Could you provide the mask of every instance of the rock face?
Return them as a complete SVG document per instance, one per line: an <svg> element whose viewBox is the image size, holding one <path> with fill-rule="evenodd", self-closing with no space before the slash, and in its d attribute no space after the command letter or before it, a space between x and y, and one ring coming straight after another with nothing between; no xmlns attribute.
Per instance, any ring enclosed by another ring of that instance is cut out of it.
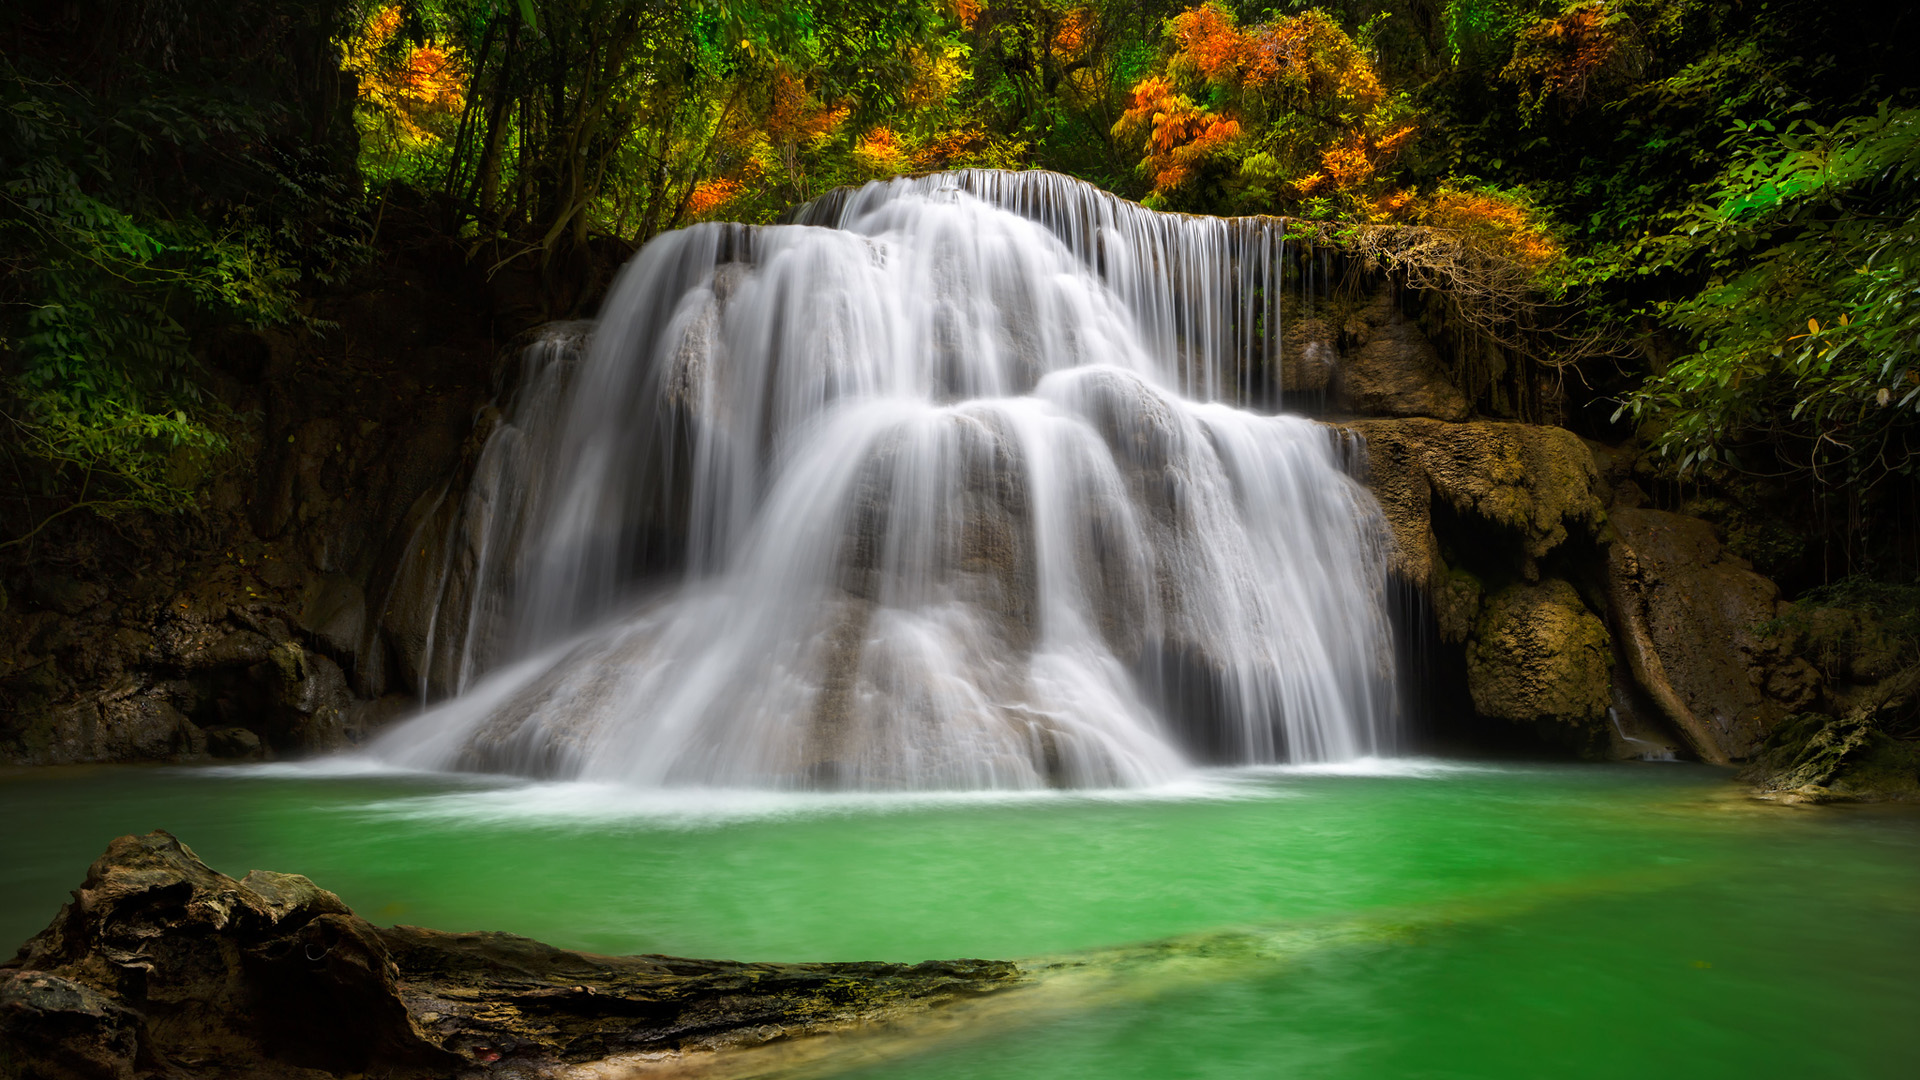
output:
<svg viewBox="0 0 1920 1080"><path fill-rule="evenodd" d="M198 513L176 518L125 516L109 524L80 513L55 520L31 544L0 551L0 761L40 764L299 754L351 744L397 708L384 695L412 698L418 691L376 619L419 522L468 453L476 411L492 391L497 328L454 251L447 267L424 251L373 271L350 294L318 297L313 316L338 325L325 335L299 330L229 332L206 343L209 379L239 420L229 469L212 479Z"/></svg>
<svg viewBox="0 0 1920 1080"><path fill-rule="evenodd" d="M1451 382L1434 346L1411 320L1401 311L1391 288L1383 288L1347 322L1339 361L1330 374L1335 405L1344 412L1372 415L1429 417L1449 421L1465 420L1472 412L1466 396ZM1302 376L1311 370L1311 346L1301 353Z"/></svg>
<svg viewBox="0 0 1920 1080"><path fill-rule="evenodd" d="M1013 964L970 960L918 964L747 964L656 957L608 957L569 952L504 933L449 934L409 927L378 928L357 917L335 896L299 875L254 871L239 881L213 871L169 834L116 839L53 923L0 969L0 1041L7 1075L49 1080L131 1080L136 1077L322 1077L329 1076L448 1077L516 1067L525 1076L618 1053L716 1049L830 1031L1018 985L1022 975Z"/></svg>
<svg viewBox="0 0 1920 1080"><path fill-rule="evenodd" d="M1611 591L1636 675L1703 759L1721 762L1750 759L1776 723L1813 700L1819 689L1819 674L1803 659L1790 655L1766 626L1778 613L1778 587L1724 550L1706 521L1655 510L1620 508L1611 517L1614 539L1609 560Z"/></svg>
<svg viewBox="0 0 1920 1080"><path fill-rule="evenodd" d="M1483 715L1534 726L1544 738L1591 756L1606 744L1606 713L1610 696L1611 643L1604 623L1589 609L1571 584L1549 578L1537 584L1515 584L1486 599L1465 650L1467 682L1475 708Z"/></svg>
<svg viewBox="0 0 1920 1080"><path fill-rule="evenodd" d="M1351 421L1341 425L1366 439L1369 458L1369 485L1386 514L1393 537L1393 569L1408 581L1436 590L1445 587L1445 566L1434 530L1435 507L1440 505L1493 527L1514 549L1514 562L1523 568L1554 550L1574 532L1592 533L1601 522L1601 505L1593 490L1597 475L1590 452L1577 436L1561 428L1499 422L1448 423L1425 419Z"/></svg>

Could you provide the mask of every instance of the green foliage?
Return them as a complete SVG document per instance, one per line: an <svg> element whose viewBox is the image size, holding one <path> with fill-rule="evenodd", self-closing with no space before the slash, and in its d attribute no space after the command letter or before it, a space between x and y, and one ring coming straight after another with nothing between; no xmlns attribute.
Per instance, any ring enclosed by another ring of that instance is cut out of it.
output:
<svg viewBox="0 0 1920 1080"><path fill-rule="evenodd" d="M1661 265L1705 268L1706 286L1694 295L1657 306L1667 319L1699 346L1653 377L1627 400L1636 417L1659 424L1658 445L1681 465L1730 459L1737 444L1760 435L1803 441L1806 467L1843 470L1834 480L1913 472L1916 462L1913 438L1920 413L1920 159L1920 110L1883 107L1827 127L1799 117L1778 128L1770 121L1736 125L1730 137L1736 155L1703 198L1677 214L1677 229L1650 246Z"/></svg>
<svg viewBox="0 0 1920 1080"><path fill-rule="evenodd" d="M224 408L209 398L191 345L199 327L234 322L264 326L300 320L296 288L303 277L325 277L355 253L341 183L314 158L318 147L274 143L293 115L254 85L180 79L164 65L193 67L191 17L149 12L155 23L122 28L161 56L155 67L134 51L114 77L85 81L63 74L73 50L97 41L83 24L29 23L16 11L4 19L29 46L0 62L0 311L0 417L5 429L0 449L14 456L4 495L18 510L0 543L20 543L53 518L83 508L106 516L132 510L177 511L193 506L203 473L226 445ZM263 12L248 7L229 30L245 36ZM265 17L269 26L299 23L283 10Z"/></svg>

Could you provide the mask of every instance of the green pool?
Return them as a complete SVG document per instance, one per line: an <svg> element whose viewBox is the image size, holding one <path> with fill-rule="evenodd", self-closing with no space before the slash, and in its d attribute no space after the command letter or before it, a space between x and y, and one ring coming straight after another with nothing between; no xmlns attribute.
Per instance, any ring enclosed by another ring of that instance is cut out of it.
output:
<svg viewBox="0 0 1920 1080"><path fill-rule="evenodd" d="M983 1021L976 1029L841 1075L864 1078L1481 1077L1904 1077L1920 1074L1920 814L1897 808L1772 808L1741 798L1722 773L1690 766L1552 767L1399 762L1357 769L1228 771L1148 794L919 797L680 793L276 767L46 769L0 773L0 936L15 943L42 927L111 836L166 827L231 875L262 867L306 873L372 919L450 929L506 929L572 948L771 960L1053 956L1171 938L1179 962L1120 970L1084 1005ZM1224 931L1283 943L1249 956L1207 945Z"/></svg>

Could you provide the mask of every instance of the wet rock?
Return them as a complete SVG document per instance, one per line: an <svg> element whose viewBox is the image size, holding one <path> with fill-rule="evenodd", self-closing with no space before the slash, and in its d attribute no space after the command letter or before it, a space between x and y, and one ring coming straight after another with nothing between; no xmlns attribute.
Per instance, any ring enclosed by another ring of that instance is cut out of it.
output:
<svg viewBox="0 0 1920 1080"><path fill-rule="evenodd" d="M263 744L257 734L243 727L233 726L221 726L206 729L204 733L208 752L215 757L225 759L256 760L263 755Z"/></svg>
<svg viewBox="0 0 1920 1080"><path fill-rule="evenodd" d="M283 751L318 751L339 748L347 743L346 725L355 702L341 669L329 658L289 640L273 648L269 655L271 672L276 678L276 709L265 735L274 748Z"/></svg>
<svg viewBox="0 0 1920 1080"><path fill-rule="evenodd" d="M302 598L301 624L331 651L337 655L350 656L362 648L367 628L367 607L365 595L360 587L343 574L332 573L313 578L306 584Z"/></svg>
<svg viewBox="0 0 1920 1080"><path fill-rule="evenodd" d="M1480 611L1484 588L1479 579L1464 571L1450 570L1443 574L1429 599L1441 641L1451 644L1464 643L1472 633Z"/></svg>
<svg viewBox="0 0 1920 1080"><path fill-rule="evenodd" d="M274 1077L370 1074L402 1080L456 1075L484 1067L528 1075L617 1054L723 1049L865 1026L1024 983L1012 963L962 960L917 964L747 964L654 956L609 957L570 952L503 933L450 934L410 927L378 928L354 915L337 897L299 875L255 871L238 881L213 871L169 834L116 839L56 919L0 970L0 1034L18 1075L64 1079L173 1075Z"/></svg>
<svg viewBox="0 0 1920 1080"><path fill-rule="evenodd" d="M1707 521L1662 511L1620 508L1612 516L1614 536L1609 563L1614 604L1625 631L1636 638L1635 676L1664 706L1670 718L1706 761L1744 760L1752 755L1777 721L1812 698L1819 676L1803 659L1789 655L1767 627L1777 616L1778 589L1771 581L1752 572L1749 564L1724 550Z"/></svg>
<svg viewBox="0 0 1920 1080"><path fill-rule="evenodd" d="M1339 366L1336 329L1322 318L1307 318L1286 327L1281 340L1281 389L1288 394L1322 394L1328 389Z"/></svg>
<svg viewBox="0 0 1920 1080"><path fill-rule="evenodd" d="M1337 407L1347 412L1369 415L1430 417L1450 421L1464 420L1472 413L1467 397L1452 383L1432 343L1400 309L1391 290L1382 290L1346 324L1347 343L1331 381Z"/></svg>
<svg viewBox="0 0 1920 1080"><path fill-rule="evenodd" d="M166 761L183 755L191 756L204 751L204 738L199 729L163 698L146 692L123 696L111 695L103 697L100 706L100 721L94 744L83 760L116 761Z"/></svg>
<svg viewBox="0 0 1920 1080"><path fill-rule="evenodd" d="M109 1044L89 1030L47 1048L48 1056L97 1057L110 1048L129 1069L243 1075L271 1075L273 1063L340 1072L364 1070L376 1061L448 1069L462 1062L427 1042L409 1019L394 987L396 971L370 926L355 918L338 898L297 875L250 875L243 882L215 873L170 835L158 832L114 841L49 928L27 942L8 965L16 985L52 977L85 988L85 1003L111 1020Z"/></svg>
<svg viewBox="0 0 1920 1080"><path fill-rule="evenodd" d="M1607 734L1605 718L1610 696L1611 643L1604 623L1587 607L1571 584L1548 578L1536 584L1515 584L1487 598L1465 650L1468 688L1476 709L1483 715L1534 726L1546 738L1590 755L1605 746Z"/></svg>
<svg viewBox="0 0 1920 1080"><path fill-rule="evenodd" d="M1791 802L1920 800L1920 741L1912 738L1914 716L1920 715L1920 663L1911 663L1875 683L1822 694L1824 709L1795 713L1774 726L1742 776L1762 799Z"/></svg>
<svg viewBox="0 0 1920 1080"><path fill-rule="evenodd" d="M1826 785L1868 742L1874 731L1869 717L1857 713L1840 719L1811 711L1789 717L1771 732L1756 762L1757 768L1749 774L1767 794L1792 794L1806 801L1823 801L1831 795Z"/></svg>
<svg viewBox="0 0 1920 1080"><path fill-rule="evenodd" d="M1602 520L1601 505L1593 490L1598 476L1590 453L1578 437L1562 428L1498 422L1451 423L1416 418L1354 421L1340 425L1366 438L1369 462L1368 483L1385 512L1393 539L1392 568L1406 579L1436 592L1444 569L1433 527L1435 505L1442 502L1456 512L1491 526L1514 541L1516 561L1540 559L1575 533L1591 534Z"/></svg>
<svg viewBox="0 0 1920 1080"><path fill-rule="evenodd" d="M70 617L78 617L96 614L107 598L107 590L97 583L77 581L60 575L40 573L28 579L28 588L24 590L21 599Z"/></svg>
<svg viewBox="0 0 1920 1080"><path fill-rule="evenodd" d="M133 1080L143 1021L136 1012L82 983L41 972L0 971L0 1043L0 1066L9 1076L32 1077L36 1080Z"/></svg>

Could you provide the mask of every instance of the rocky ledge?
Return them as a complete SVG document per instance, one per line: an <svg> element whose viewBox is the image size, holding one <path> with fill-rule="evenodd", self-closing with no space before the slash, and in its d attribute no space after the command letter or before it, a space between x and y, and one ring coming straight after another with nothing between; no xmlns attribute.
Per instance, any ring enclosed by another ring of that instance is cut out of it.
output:
<svg viewBox="0 0 1920 1080"><path fill-rule="evenodd" d="M0 1076L52 1080L152 1077L553 1077L582 1074L582 1066L611 1059L671 1064L675 1060L876 1025L1027 983L1012 963L960 959L909 965L878 963L756 964L652 956L612 957L572 952L503 933L446 933L411 927L377 928L302 875L254 871L238 881L212 870L172 835L159 832L115 840L50 926L0 969Z"/></svg>

